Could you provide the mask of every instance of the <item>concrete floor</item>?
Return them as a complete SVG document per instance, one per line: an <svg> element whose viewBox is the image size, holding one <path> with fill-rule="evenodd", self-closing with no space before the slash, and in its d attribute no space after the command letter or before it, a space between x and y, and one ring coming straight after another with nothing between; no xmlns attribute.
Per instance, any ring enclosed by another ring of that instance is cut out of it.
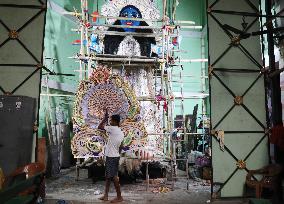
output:
<svg viewBox="0 0 284 204"><path fill-rule="evenodd" d="M185 180L180 180L175 183L175 190L164 193L157 192L160 186L171 188L171 182L150 184L150 189L146 191L146 183L124 184L121 185L122 191L122 195L125 201L122 203L146 203L173 204L187 204L185 203L195 204L212 203L210 199L210 185L206 184L201 181L196 181L190 180L189 186L189 190L186 190L186 184ZM47 179L46 196L45 203L50 204L81 204L110 203L97 200L102 195L104 188L104 181L99 181L93 184L91 179L87 179L87 170L80 170L80 177L79 181L75 181L75 168L63 170L59 176L55 178ZM224 203L239 204L248 203L245 201L214 201L213 203ZM115 198L115 190L112 184L109 199Z"/></svg>

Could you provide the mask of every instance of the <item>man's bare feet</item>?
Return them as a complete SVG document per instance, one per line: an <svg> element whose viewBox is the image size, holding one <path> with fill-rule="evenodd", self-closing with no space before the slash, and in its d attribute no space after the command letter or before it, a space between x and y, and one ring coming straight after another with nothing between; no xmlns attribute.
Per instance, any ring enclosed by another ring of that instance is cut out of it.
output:
<svg viewBox="0 0 284 204"><path fill-rule="evenodd" d="M105 195L99 198L99 199L103 201L108 201L108 196L105 196Z"/></svg>
<svg viewBox="0 0 284 204"><path fill-rule="evenodd" d="M116 198L110 201L112 202L109 203L116 203L124 201L123 200L123 198L122 197L118 198L119 197Z"/></svg>

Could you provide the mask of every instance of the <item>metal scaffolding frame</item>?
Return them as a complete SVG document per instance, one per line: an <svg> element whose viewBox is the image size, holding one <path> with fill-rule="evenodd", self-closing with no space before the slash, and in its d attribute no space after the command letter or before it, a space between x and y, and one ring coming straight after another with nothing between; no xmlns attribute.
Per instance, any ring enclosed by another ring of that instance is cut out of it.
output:
<svg viewBox="0 0 284 204"><path fill-rule="evenodd" d="M154 28L160 30L156 33L148 34L150 33L114 32L105 31L96 33L94 34L123 35L141 35L144 37L162 37L162 57L158 58L135 57L119 56L113 56L101 54L96 55L90 52L88 48L89 37L88 34L92 31L87 25L91 24L88 20L89 16L104 19L108 18L113 19L134 20L131 18L127 18L115 16L90 15L88 12L88 0L81 0L81 12L66 12L65 14L73 15L78 18L80 25L80 29L72 29L72 31L80 32L81 39L80 52L75 56L69 57L79 61L80 69L74 71L79 72L79 80L87 79L92 70L91 65L93 63L111 63L112 66L119 66L123 65L130 66L134 63L140 65L146 64L152 66L154 70L155 93L157 94L157 90L159 85L161 96L165 98L168 108L167 113L163 108L162 133L149 133L149 135L164 135L164 159L169 159L171 164L172 180L172 189L174 189L174 185L175 179L182 178L187 178L187 189L189 185L189 174L188 159L182 159L186 164L186 176L183 177L176 175L175 171L177 160L182 160L176 158L176 144L184 141L188 141L189 136L201 135L197 133L187 133L185 123L185 100L189 100L193 98L205 98L209 95L205 94L206 89L205 80L209 78L205 74L205 62L209 61L205 57L205 49L204 36L202 36L201 41L202 46L201 49L201 59L183 59L179 56L174 56L174 55L182 52L179 44L177 50L170 50L169 45L172 38L181 35L180 30L183 29L202 29L202 26L195 26L194 21L179 21L174 19L177 5L175 4L171 10L173 12L172 19L170 19L167 13L167 0L163 0L163 7L162 18L157 20L141 19L134 19L138 21L144 21L159 22L160 26L132 26L100 24L96 24L95 26L102 27L118 27L120 28L131 27L142 29ZM184 78L193 76L183 74L183 62L201 62L201 76L200 78L202 81L200 94L204 94L200 97L185 95ZM183 126L182 131L184 136L184 140L175 140L170 136L174 128L174 114L175 104L179 100L183 117ZM173 83L176 82L173 78L173 69L179 69L179 75L178 73L180 88L180 96L174 97L173 94ZM138 97L138 101L156 101L156 98L150 97ZM147 188L149 185L149 177L147 177ZM206 111L203 107L202 109L202 114ZM175 59L173 62L170 58ZM68 96L66 95L57 95L60 96ZM150 161L146 160L147 164ZM204 99L202 103L204 104Z"/></svg>

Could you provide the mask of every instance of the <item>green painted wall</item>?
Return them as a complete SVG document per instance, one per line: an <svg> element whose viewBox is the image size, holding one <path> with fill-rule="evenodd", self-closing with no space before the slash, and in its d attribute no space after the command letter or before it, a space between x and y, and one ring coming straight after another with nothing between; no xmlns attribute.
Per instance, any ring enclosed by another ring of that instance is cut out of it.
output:
<svg viewBox="0 0 284 204"><path fill-rule="evenodd" d="M74 72L73 70L79 69L79 63L75 62L76 61L67 57L75 55L79 50L79 46L72 45L73 41L80 38L79 34L70 31L73 28L77 28L76 23L50 9L48 9L47 15L45 41L45 48L44 55L47 57L52 57L59 60L53 65L48 60L44 60L46 65L49 69L54 69L55 72L76 74L76 77L65 77L51 76L49 79L64 83L72 84L77 87L78 81L78 72ZM179 5L177 8L176 20L191 20L196 22L196 25L206 25L205 12L205 0L188 0L186 1L180 1ZM197 78L187 78L184 84L184 91L189 92L201 92L201 63L184 63L184 75L193 75ZM201 58L201 39L197 37L194 38L190 37L183 37L181 49L188 52L181 54L182 58L190 59ZM73 98L61 97L50 97L50 104L51 108L62 107L68 114L71 117ZM59 5L69 11L73 11L75 7L80 12L80 1L76 0L67 0L63 1L59 0L49 0ZM197 104L199 104L199 113L201 113L201 99L185 100L185 113L190 115L193 111L193 107ZM43 135L41 130L44 126L44 113L47 107L46 96L41 97L40 121L39 136ZM99 0L99 5L97 5L97 1L89 1L89 8L90 12L97 10L97 6L100 8L104 1ZM180 91L179 86L176 82L174 86L174 91ZM67 94L57 90L51 90L52 93ZM157 1L157 5L160 9L162 6L162 0ZM181 114L181 110L177 106L175 113L177 114ZM167 1L171 4L175 1L172 0ZM179 70L174 70L174 73L179 73ZM46 93L45 87L41 93ZM200 31L201 30L196 30L195 32Z"/></svg>
<svg viewBox="0 0 284 204"><path fill-rule="evenodd" d="M74 77L50 76L48 79L64 83L72 84L74 85L78 83L78 74L72 70L78 69L78 64L72 59L67 58L72 56L78 52L78 47L71 44L78 37L76 33L71 32L71 28L75 28L76 24L70 20L63 16L57 13L50 9L48 9L46 16L45 43L44 56L47 58L56 58L57 60L53 65L50 60L43 60L46 67L55 72L76 74L76 76ZM50 97L50 106L53 111L55 107L61 106L64 110L69 112L72 108L72 98L62 97ZM39 120L40 124L39 132L39 136L42 136L42 129L45 125L45 111L49 109L47 109L47 96L41 96L40 107L40 116ZM49 92L60 94L67 94L60 91L52 90ZM42 87L42 93L46 93L46 89ZM70 103L71 105L63 105L63 103ZM45 78L45 76L42 77Z"/></svg>
<svg viewBox="0 0 284 204"><path fill-rule="evenodd" d="M197 0L190 0L188 1L181 1L177 8L177 12L176 19L179 20L189 20L194 21L197 25L206 26L206 8L205 10L206 0L195 1ZM193 62L195 63L183 63L184 67L184 75L193 75L195 78L185 78L184 89L185 92L202 92L201 81L201 63ZM188 52L181 54L181 58L188 59L197 59L202 58L201 51L201 39L197 37L187 37L183 36L182 44L181 49ZM193 108L197 103L199 108L197 113L201 114L202 108L202 99L186 99L185 102L185 113L190 114L193 112ZM180 85L176 83L174 86L175 90L178 91L180 90ZM176 107L176 114L181 114L181 109ZM178 68L174 73L179 73ZM205 43L205 47L207 50L207 46ZM206 68L208 63L205 63ZM206 69L206 76L207 74L207 67ZM201 30L195 30L197 32ZM192 30L186 30L189 31L194 31ZM204 91L207 93L209 91ZM207 43L207 40L204 41ZM207 85L208 88L208 82Z"/></svg>

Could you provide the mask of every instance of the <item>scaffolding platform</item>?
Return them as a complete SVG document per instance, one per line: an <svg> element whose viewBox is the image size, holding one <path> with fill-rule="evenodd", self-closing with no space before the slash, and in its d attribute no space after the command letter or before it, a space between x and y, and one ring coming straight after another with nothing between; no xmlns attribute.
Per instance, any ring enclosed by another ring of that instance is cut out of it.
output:
<svg viewBox="0 0 284 204"><path fill-rule="evenodd" d="M135 66L148 65L152 67L154 66L158 66L160 64L161 58L154 57L138 56L126 56L122 55L104 54L98 54L94 57L92 57L92 60L94 60L101 64L115 66L113 65L126 66Z"/></svg>

